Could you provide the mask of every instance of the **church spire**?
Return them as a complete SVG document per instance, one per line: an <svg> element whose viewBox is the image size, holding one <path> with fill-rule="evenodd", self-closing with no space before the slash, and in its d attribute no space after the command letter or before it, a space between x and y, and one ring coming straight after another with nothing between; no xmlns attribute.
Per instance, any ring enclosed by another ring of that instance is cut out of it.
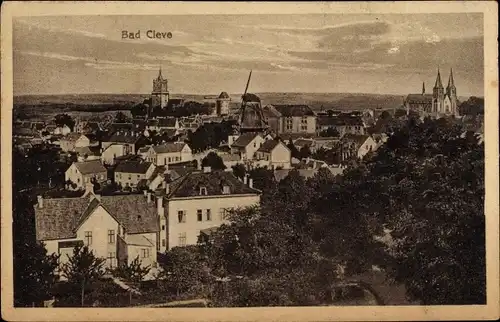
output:
<svg viewBox="0 0 500 322"><path fill-rule="evenodd" d="M162 69L160 64L159 70L158 79L163 79L162 76Z"/></svg>
<svg viewBox="0 0 500 322"><path fill-rule="evenodd" d="M450 74L448 83L448 87L452 87L456 86L454 84L453 72L451 67L450 72Z"/></svg>
<svg viewBox="0 0 500 322"><path fill-rule="evenodd" d="M425 93L425 82L423 82L422 87L422 95L426 94Z"/></svg>
<svg viewBox="0 0 500 322"><path fill-rule="evenodd" d="M438 66L438 71L436 80L434 88L443 88L443 86L441 80L440 71Z"/></svg>

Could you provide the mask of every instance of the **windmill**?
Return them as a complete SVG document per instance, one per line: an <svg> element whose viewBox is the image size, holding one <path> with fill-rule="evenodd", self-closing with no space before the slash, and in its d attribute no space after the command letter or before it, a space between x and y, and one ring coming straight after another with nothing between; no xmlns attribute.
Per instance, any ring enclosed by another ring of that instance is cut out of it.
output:
<svg viewBox="0 0 500 322"><path fill-rule="evenodd" d="M252 71L250 71L249 75L244 92L242 96L242 101L240 109L240 132L260 132L264 131L267 127L261 106L261 102L258 96L254 94L248 93L248 90L252 74Z"/></svg>

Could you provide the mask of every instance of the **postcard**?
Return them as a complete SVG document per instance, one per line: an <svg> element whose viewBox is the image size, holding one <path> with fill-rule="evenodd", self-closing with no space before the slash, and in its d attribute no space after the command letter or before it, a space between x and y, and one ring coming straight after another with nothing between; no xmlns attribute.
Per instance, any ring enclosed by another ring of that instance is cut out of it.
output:
<svg viewBox="0 0 500 322"><path fill-rule="evenodd" d="M195 321L450 320L499 318L498 33L497 2L436 2L165 2L57 2L14 2L2 4L2 57L2 186L2 318L15 321Z"/></svg>

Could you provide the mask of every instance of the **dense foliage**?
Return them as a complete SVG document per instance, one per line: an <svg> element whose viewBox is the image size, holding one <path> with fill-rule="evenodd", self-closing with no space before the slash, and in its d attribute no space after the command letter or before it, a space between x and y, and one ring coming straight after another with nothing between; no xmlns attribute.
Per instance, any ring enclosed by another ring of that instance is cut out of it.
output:
<svg viewBox="0 0 500 322"><path fill-rule="evenodd" d="M221 157L214 152L209 152L206 157L202 159L201 166L204 167L211 167L212 170L222 170L226 169L226 167Z"/></svg>
<svg viewBox="0 0 500 322"><path fill-rule="evenodd" d="M228 136L232 134L234 130L235 122L233 121L223 121L220 123L208 123L201 126L194 132L188 131L188 142L194 153L204 151L210 148L216 148L220 146L222 142L227 142Z"/></svg>

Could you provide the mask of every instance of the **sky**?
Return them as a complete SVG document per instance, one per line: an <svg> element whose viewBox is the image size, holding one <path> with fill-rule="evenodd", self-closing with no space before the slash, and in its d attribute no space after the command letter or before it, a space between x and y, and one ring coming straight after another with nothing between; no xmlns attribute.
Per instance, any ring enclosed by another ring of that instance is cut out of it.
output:
<svg viewBox="0 0 500 322"><path fill-rule="evenodd" d="M132 16L70 16L18 17L13 20L13 48L14 94L149 93L160 66L169 83L170 93L198 94L243 93L249 71L253 70L249 92L292 92L408 94L420 92L424 81L428 93L432 91L438 67L445 87L452 67L458 96L483 96L483 18L481 13L427 14L376 14L218 15ZM172 33L172 38L149 39L146 34L148 30ZM140 30L140 39L122 39L123 30L135 33Z"/></svg>

